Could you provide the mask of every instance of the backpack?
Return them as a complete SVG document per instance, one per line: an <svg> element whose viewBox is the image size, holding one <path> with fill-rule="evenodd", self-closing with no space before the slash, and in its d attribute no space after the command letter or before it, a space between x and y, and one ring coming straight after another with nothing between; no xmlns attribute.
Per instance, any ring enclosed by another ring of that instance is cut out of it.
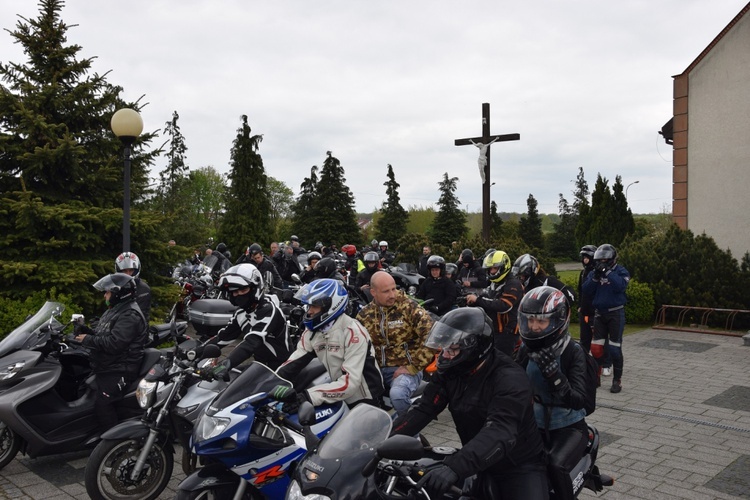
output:
<svg viewBox="0 0 750 500"><path fill-rule="evenodd" d="M593 414L596 408L596 401L597 389L600 385L599 368L597 361L589 352L585 352L584 355L586 362L585 380L586 384L586 396L584 402L584 408L587 416ZM571 361L573 349L569 349L565 349L561 358L561 362L567 366ZM577 342L573 341L574 349L579 349L583 350L582 346Z"/></svg>

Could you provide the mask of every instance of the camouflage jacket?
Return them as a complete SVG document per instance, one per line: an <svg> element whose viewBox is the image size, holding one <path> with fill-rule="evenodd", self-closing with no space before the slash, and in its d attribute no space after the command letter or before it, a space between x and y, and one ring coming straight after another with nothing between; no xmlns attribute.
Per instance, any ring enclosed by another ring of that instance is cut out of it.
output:
<svg viewBox="0 0 750 500"><path fill-rule="evenodd" d="M396 303L390 307L381 307L371 302L359 312L357 319L363 324L370 334L373 344L379 356L378 361L381 367L406 366L414 374L427 367L434 357L435 352L424 345L433 323L428 313L413 300L400 291Z"/></svg>

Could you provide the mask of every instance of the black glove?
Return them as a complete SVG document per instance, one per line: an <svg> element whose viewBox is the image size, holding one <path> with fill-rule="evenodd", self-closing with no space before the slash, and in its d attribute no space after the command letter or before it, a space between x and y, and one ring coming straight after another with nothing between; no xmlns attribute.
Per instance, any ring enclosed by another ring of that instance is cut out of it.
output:
<svg viewBox="0 0 750 500"><path fill-rule="evenodd" d="M229 381L229 372L231 368L231 363L229 359L225 359L217 364L212 370L212 375L215 379Z"/></svg>
<svg viewBox="0 0 750 500"><path fill-rule="evenodd" d="M295 293L293 290L289 289L285 289L284 291L283 289L281 296L281 300L282 302L292 304Z"/></svg>
<svg viewBox="0 0 750 500"><path fill-rule="evenodd" d="M440 496L447 492L459 479L458 475L447 465L441 465L430 470L417 482L416 486L417 490L423 487L428 490L428 492L435 496Z"/></svg>
<svg viewBox="0 0 750 500"><path fill-rule="evenodd" d="M551 348L544 348L536 352L529 352L529 357L536 362L545 379L552 379L557 376L560 366L554 353Z"/></svg>
<svg viewBox="0 0 750 500"><path fill-rule="evenodd" d="M305 391L301 391L303 392L296 393L296 400L284 403L282 407L282 412L289 414L297 413L300 405L304 402L310 402Z"/></svg>

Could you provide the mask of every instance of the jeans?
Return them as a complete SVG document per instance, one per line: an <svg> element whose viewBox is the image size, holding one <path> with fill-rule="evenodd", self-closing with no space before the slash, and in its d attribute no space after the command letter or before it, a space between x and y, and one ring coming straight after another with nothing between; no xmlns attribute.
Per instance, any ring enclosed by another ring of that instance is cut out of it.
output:
<svg viewBox="0 0 750 500"><path fill-rule="evenodd" d="M411 405L410 397L417 390L422 380L422 373L421 371L414 375L406 374L400 375L394 381L393 376L398 367L383 367L381 370L385 387L389 389L389 394L391 405L399 417L407 412Z"/></svg>

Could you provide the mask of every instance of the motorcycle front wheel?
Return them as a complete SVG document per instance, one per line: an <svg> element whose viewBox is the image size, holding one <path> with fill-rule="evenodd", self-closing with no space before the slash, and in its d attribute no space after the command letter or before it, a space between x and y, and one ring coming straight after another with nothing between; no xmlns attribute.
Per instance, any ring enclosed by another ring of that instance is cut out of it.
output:
<svg viewBox="0 0 750 500"><path fill-rule="evenodd" d="M4 422L0 421L0 469L4 468L7 465L14 459L19 450L21 443L21 438L11 429L7 426Z"/></svg>
<svg viewBox="0 0 750 500"><path fill-rule="evenodd" d="M85 470L85 484L88 495L94 500L123 500L127 499L150 500L156 499L166 487L171 477L174 465L174 458L172 450L165 450L158 442L154 443L140 476L133 481L130 476L143 444L142 440L125 439L127 440L105 440L100 442L92 452Z"/></svg>

